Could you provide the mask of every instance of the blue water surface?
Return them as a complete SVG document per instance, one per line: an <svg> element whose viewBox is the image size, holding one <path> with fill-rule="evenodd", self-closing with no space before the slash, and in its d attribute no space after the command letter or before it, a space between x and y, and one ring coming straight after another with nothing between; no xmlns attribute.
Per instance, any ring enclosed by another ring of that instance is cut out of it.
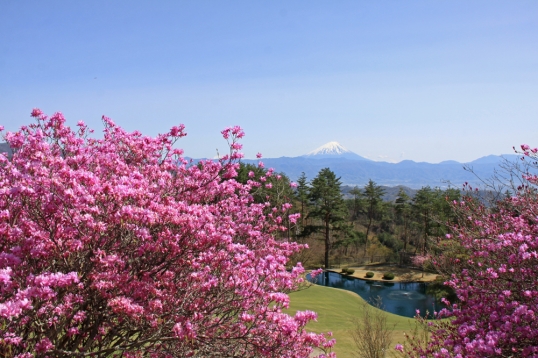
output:
<svg viewBox="0 0 538 358"><path fill-rule="evenodd" d="M408 283L402 282L369 281L347 276L334 272L324 272L315 278L314 283L325 286L348 290L356 293L368 302L371 303L379 297L381 297L382 309L388 312L407 317L414 317L418 308L421 316L425 316L427 310L431 316L433 311L439 311L446 306L432 295L426 293L427 283L412 282ZM310 275L306 276L310 281Z"/></svg>

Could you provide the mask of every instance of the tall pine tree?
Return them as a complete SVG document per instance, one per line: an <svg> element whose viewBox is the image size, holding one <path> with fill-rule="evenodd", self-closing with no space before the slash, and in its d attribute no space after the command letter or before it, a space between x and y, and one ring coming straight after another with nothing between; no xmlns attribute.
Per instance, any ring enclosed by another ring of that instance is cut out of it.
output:
<svg viewBox="0 0 538 358"><path fill-rule="evenodd" d="M409 230L411 219L411 199L404 190L400 188L397 199L396 198L394 206L397 215L403 228L401 235L400 235L403 242L403 251L407 253L407 247L409 240Z"/></svg>
<svg viewBox="0 0 538 358"><path fill-rule="evenodd" d="M301 175L297 180L296 199L300 202L301 206L300 210L301 216L301 230L303 230L305 226L306 220L306 214L308 203L309 198L308 197L309 189L306 176L303 171Z"/></svg>
<svg viewBox="0 0 538 358"><path fill-rule="evenodd" d="M329 257L331 246L331 230L338 230L345 222L347 212L340 186L341 186L340 178L336 177L335 173L328 168L323 168L312 181L309 196L312 207L308 217L321 219L322 227L324 233L325 249L325 268L329 269Z"/></svg>
<svg viewBox="0 0 538 358"><path fill-rule="evenodd" d="M382 215L384 209L383 204L382 198L386 191L380 186L370 179L367 185L364 187L363 192L364 200L366 204L366 213L368 221L367 224L366 237L365 254L368 248L369 236L372 225L372 223Z"/></svg>

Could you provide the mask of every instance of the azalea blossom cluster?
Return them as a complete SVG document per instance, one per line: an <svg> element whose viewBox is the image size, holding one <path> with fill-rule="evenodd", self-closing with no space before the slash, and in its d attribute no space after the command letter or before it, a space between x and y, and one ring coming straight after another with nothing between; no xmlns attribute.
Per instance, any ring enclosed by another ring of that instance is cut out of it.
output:
<svg viewBox="0 0 538 358"><path fill-rule="evenodd" d="M424 348L408 347L409 356L434 357L538 357L538 192L538 177L535 172L528 171L523 177L524 183L517 188L517 192L501 201L493 208L489 208L469 198L465 201L454 203L454 208L460 215L460 225L452 228L453 236L447 234L447 239L456 240L467 251L468 259L459 263L457 259L452 263L457 268L446 283L455 289L459 302L453 304L452 311L446 310L440 312L440 317L450 317L450 323L444 322L436 324L430 341ZM521 145L523 157L530 159L530 168L537 169L538 149L532 149L527 145ZM398 347L399 351L404 351L404 347Z"/></svg>
<svg viewBox="0 0 538 358"><path fill-rule="evenodd" d="M411 258L411 259L413 266L420 268L424 268L423 267L429 260L430 262L432 258L428 255L416 255Z"/></svg>
<svg viewBox="0 0 538 358"><path fill-rule="evenodd" d="M191 163L182 158L182 151L172 147L185 134L183 126L174 127L166 134L151 138L137 132L127 133L105 116L103 139L92 138L90 129L81 121L75 131L66 126L64 117L58 112L49 118L36 108L31 114L37 122L4 136L14 153L11 159L0 154L0 356L94 356L151 357L227 356L308 357L316 347L327 352L334 343L327 335L308 332L303 327L317 315L308 311L290 316L282 311L290 304L287 294L301 283L304 270L300 264L290 270L286 267L289 257L303 248L300 244L276 239L274 234L282 229L280 212L290 207L268 208L269 203L254 203L251 193L255 180L242 184L235 180L241 156L239 140L244 134L240 127L227 128L222 133L229 143L230 152L219 160Z"/></svg>

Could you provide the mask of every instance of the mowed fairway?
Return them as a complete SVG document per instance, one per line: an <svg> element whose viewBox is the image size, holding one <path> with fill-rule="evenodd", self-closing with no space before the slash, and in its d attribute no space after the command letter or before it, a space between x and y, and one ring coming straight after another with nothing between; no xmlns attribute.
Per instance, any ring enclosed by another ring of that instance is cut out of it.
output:
<svg viewBox="0 0 538 358"><path fill-rule="evenodd" d="M355 293L344 290L321 286L313 285L307 289L290 294L290 308L287 312L293 315L296 311L311 310L317 312L318 316L317 322L312 322L308 324L307 329L316 332L324 332L331 331L337 342L334 350L339 358L353 357L355 348L351 332L353 328L352 318L357 317L362 317L362 309L364 300ZM387 313L389 326L395 326L392 343L390 349L392 349L396 343L403 343L405 340L403 336L404 332L411 332L415 325L413 319ZM387 353L387 357L392 356Z"/></svg>

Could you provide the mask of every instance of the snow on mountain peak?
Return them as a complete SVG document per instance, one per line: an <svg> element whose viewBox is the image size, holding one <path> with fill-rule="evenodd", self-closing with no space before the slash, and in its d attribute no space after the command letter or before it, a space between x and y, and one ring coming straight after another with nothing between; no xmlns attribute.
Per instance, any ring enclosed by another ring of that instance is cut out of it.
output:
<svg viewBox="0 0 538 358"><path fill-rule="evenodd" d="M338 155L346 153L353 153L335 141L332 141L327 143L308 153L307 156L322 155Z"/></svg>

